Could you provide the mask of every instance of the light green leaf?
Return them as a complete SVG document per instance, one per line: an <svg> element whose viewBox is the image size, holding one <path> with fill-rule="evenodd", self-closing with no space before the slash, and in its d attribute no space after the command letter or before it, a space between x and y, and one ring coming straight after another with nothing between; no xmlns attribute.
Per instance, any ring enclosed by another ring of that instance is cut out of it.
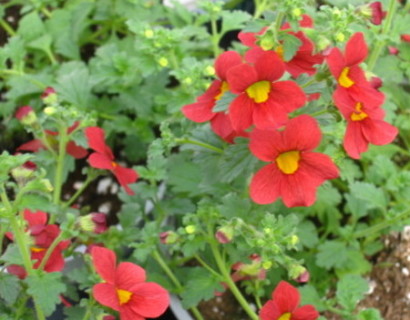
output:
<svg viewBox="0 0 410 320"><path fill-rule="evenodd" d="M46 29L44 24L37 12L38 11L33 11L22 18L19 22L19 27L17 32L25 41L29 42L34 40L40 37L46 33Z"/></svg>
<svg viewBox="0 0 410 320"><path fill-rule="evenodd" d="M216 103L212 111L215 112L219 112L228 110L229 106L233 100L238 96L228 91L222 95L222 96Z"/></svg>
<svg viewBox="0 0 410 320"><path fill-rule="evenodd" d="M355 182L350 185L350 190L352 195L357 198L365 201L369 208L380 208L384 209L387 204L386 198L384 192L379 188L372 184L363 182Z"/></svg>
<svg viewBox="0 0 410 320"><path fill-rule="evenodd" d="M20 287L19 280L16 276L9 274L1 273L0 276L0 297L4 299L6 303L6 304L11 305L15 303L20 291Z"/></svg>
<svg viewBox="0 0 410 320"><path fill-rule="evenodd" d="M383 318L381 315L379 310L373 308L369 308L369 309L362 310L358 315L358 319L361 320L383 320Z"/></svg>
<svg viewBox="0 0 410 320"><path fill-rule="evenodd" d="M348 260L348 255L346 246L344 243L337 241L328 241L318 247L318 252L316 257L316 261L317 265L324 268L328 270L334 268L343 267Z"/></svg>
<svg viewBox="0 0 410 320"><path fill-rule="evenodd" d="M234 30L241 29L244 27L244 23L250 20L251 19L251 15L246 12L237 10L233 10L235 11L223 11L222 14L222 26L221 33L222 35L229 31Z"/></svg>
<svg viewBox="0 0 410 320"><path fill-rule="evenodd" d="M368 289L368 282L360 276L356 275L346 275L338 282L337 286L336 297L339 304L348 310L352 311L356 309L358 302L363 298L365 293Z"/></svg>
<svg viewBox="0 0 410 320"><path fill-rule="evenodd" d="M300 40L296 37L288 33L285 33L281 35L281 39L283 40L283 56L285 61L287 61L291 60L296 53L298 49L301 45L302 44Z"/></svg>

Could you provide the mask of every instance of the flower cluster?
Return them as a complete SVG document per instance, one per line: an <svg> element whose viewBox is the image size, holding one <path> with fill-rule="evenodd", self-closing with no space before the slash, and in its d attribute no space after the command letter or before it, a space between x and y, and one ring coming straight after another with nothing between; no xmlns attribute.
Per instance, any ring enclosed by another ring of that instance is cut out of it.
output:
<svg viewBox="0 0 410 320"><path fill-rule="evenodd" d="M314 151L320 144L322 135L317 121L309 115L294 116L307 102L319 98L320 93L308 96L294 79L303 74L313 76L317 71L316 66L322 64L326 57L327 63L331 72L337 81L336 89L333 95L334 103L347 121L347 127L343 145L348 155L356 160L367 148L369 143L383 145L391 142L397 134L397 129L383 120L384 113L380 106L384 101L384 95L378 89L374 81L368 81L359 65L367 56L367 47L362 33L355 33L347 43L344 55L339 48L328 48L322 53L316 51L314 44L303 31L292 31L289 23L284 23L280 29L279 36L270 29L274 26L264 28L256 33L240 32L238 37L243 44L249 47L243 57L234 51L223 52L215 61L216 73L219 79L214 81L206 92L198 98L197 102L183 107L182 111L187 118L196 122L211 121L212 130L229 143L234 143L234 137L241 136L249 138L249 147L252 154L259 159L270 163L254 174L250 186L250 195L253 201L260 204L269 204L281 198L286 206L311 206L316 200L316 189L326 180L339 177L338 169L329 156ZM300 45L291 57L285 50L288 37L296 38ZM304 31L313 27L313 21L309 16L303 15L299 25ZM233 96L224 112L218 100ZM382 19L381 10L376 3L373 8L380 13L378 17ZM286 72L290 75L290 80L281 80Z"/></svg>

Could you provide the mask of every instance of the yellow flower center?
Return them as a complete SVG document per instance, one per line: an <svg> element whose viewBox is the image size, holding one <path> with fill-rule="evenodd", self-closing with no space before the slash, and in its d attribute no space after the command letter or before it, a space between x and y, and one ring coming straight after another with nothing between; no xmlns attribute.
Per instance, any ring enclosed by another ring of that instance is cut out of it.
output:
<svg viewBox="0 0 410 320"><path fill-rule="evenodd" d="M282 172L286 174L292 174L296 172L299 167L300 153L300 151L289 151L281 154L276 158L276 161L277 165ZM287 318L282 318L285 319Z"/></svg>
<svg viewBox="0 0 410 320"><path fill-rule="evenodd" d="M227 82L226 81L222 81L222 83L220 88L220 92L216 97L215 95L215 100L220 100L220 99L223 95L225 92L229 91L229 86Z"/></svg>
<svg viewBox="0 0 410 320"><path fill-rule="evenodd" d="M121 305L128 303L131 298L133 294L134 293L124 290L120 289L116 289L119 302L120 306Z"/></svg>
<svg viewBox="0 0 410 320"><path fill-rule="evenodd" d="M260 81L253 84L246 89L246 91L247 95L257 103L262 103L268 100L269 95L271 88L271 83L268 81Z"/></svg>
<svg viewBox="0 0 410 320"><path fill-rule="evenodd" d="M118 165L116 162L112 161L111 164L113 168L117 167Z"/></svg>
<svg viewBox="0 0 410 320"><path fill-rule="evenodd" d="M351 79L349 78L348 74L350 70L350 68L348 67L344 67L338 79L339 84L343 87L348 88L349 88L356 83Z"/></svg>
<svg viewBox="0 0 410 320"><path fill-rule="evenodd" d="M47 250L44 248L31 247L31 249L30 247L31 251L36 253L41 252Z"/></svg>
<svg viewBox="0 0 410 320"><path fill-rule="evenodd" d="M281 315L278 320L291 320L291 313L284 313L286 314Z"/></svg>
<svg viewBox="0 0 410 320"><path fill-rule="evenodd" d="M352 113L350 117L352 121L360 121L368 117L368 115L364 112L362 110L363 106L362 103L358 102L357 102L355 107L355 111Z"/></svg>

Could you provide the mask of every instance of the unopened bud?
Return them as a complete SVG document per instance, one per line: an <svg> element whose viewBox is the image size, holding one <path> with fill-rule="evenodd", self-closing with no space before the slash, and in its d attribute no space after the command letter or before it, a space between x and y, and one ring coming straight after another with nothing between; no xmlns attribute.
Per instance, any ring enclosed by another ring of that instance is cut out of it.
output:
<svg viewBox="0 0 410 320"><path fill-rule="evenodd" d="M188 78L183 79L183 83L187 85L188 85L192 84L192 79L190 77L186 77Z"/></svg>
<svg viewBox="0 0 410 320"><path fill-rule="evenodd" d="M47 87L41 96L41 98L45 104L53 104L57 103L58 99L56 92L53 87Z"/></svg>
<svg viewBox="0 0 410 320"><path fill-rule="evenodd" d="M264 228L264 233L266 234L270 234L272 231L272 229L270 228Z"/></svg>
<svg viewBox="0 0 410 320"><path fill-rule="evenodd" d="M154 33L152 29L148 29L144 31L144 36L147 38L152 38L154 35Z"/></svg>
<svg viewBox="0 0 410 320"><path fill-rule="evenodd" d="M302 10L299 8L294 8L292 11L292 16L296 17L296 18L301 16L302 14Z"/></svg>
<svg viewBox="0 0 410 320"><path fill-rule="evenodd" d="M205 74L210 76L215 75L215 68L212 66L207 66L205 69Z"/></svg>
<svg viewBox="0 0 410 320"><path fill-rule="evenodd" d="M345 35L342 33L340 32L335 35L335 40L339 42L343 42L345 39Z"/></svg>
<svg viewBox="0 0 410 320"><path fill-rule="evenodd" d="M30 161L25 162L23 165L12 169L11 173L13 177L17 182L18 184L23 185L32 177L36 168L36 164Z"/></svg>
<svg viewBox="0 0 410 320"><path fill-rule="evenodd" d="M331 41L327 38L323 36L319 36L318 40L317 41L317 49L320 51L324 50L329 47L329 46L331 43Z"/></svg>
<svg viewBox="0 0 410 320"><path fill-rule="evenodd" d="M271 261L264 261L262 264L262 266L265 270L269 270L272 266L273 265Z"/></svg>
<svg viewBox="0 0 410 320"><path fill-rule="evenodd" d="M225 226L220 228L219 228L215 234L215 236L219 243L225 244L231 242L233 238L234 234L234 229L230 226Z"/></svg>
<svg viewBox="0 0 410 320"><path fill-rule="evenodd" d="M58 110L54 107L49 106L49 107L44 108L44 110L43 110L46 115L50 116L56 113L57 111Z"/></svg>
<svg viewBox="0 0 410 320"><path fill-rule="evenodd" d="M35 113L32 107L28 106L22 106L24 107L20 107L15 114L15 117L24 125L30 126L37 122L37 118Z"/></svg>
<svg viewBox="0 0 410 320"><path fill-rule="evenodd" d="M303 274L306 270L303 266L294 264L296 265L294 265L290 266L289 273L289 277L292 279L296 279Z"/></svg>
<svg viewBox="0 0 410 320"><path fill-rule="evenodd" d="M163 67L167 67L169 63L167 58L163 57L158 60L159 65Z"/></svg>
<svg viewBox="0 0 410 320"><path fill-rule="evenodd" d="M296 235L292 235L291 239L290 240L290 244L294 246L294 245L298 244L299 240L299 237Z"/></svg>
<svg viewBox="0 0 410 320"><path fill-rule="evenodd" d="M81 229L85 231L92 232L97 233L95 234L100 234L106 231L107 229L106 219L106 215L102 213L92 213L85 216L80 217L79 220L79 224Z"/></svg>
<svg viewBox="0 0 410 320"><path fill-rule="evenodd" d="M178 234L172 231L166 231L160 233L160 242L164 244L171 244L175 243L178 239Z"/></svg>
<svg viewBox="0 0 410 320"><path fill-rule="evenodd" d="M185 227L185 231L187 234L191 234L195 233L196 229L197 228L193 225L189 225Z"/></svg>
<svg viewBox="0 0 410 320"><path fill-rule="evenodd" d="M52 192L54 189L51 183L48 179L41 179L41 182L45 190L49 192Z"/></svg>
<svg viewBox="0 0 410 320"><path fill-rule="evenodd" d="M265 35L267 36L262 37L261 42L260 40L260 45L263 50L268 51L266 50L270 50L274 47L275 43L274 39L273 38L270 34Z"/></svg>
<svg viewBox="0 0 410 320"><path fill-rule="evenodd" d="M295 280L296 281L300 283L307 283L310 279L310 274L305 268L305 271L298 276Z"/></svg>

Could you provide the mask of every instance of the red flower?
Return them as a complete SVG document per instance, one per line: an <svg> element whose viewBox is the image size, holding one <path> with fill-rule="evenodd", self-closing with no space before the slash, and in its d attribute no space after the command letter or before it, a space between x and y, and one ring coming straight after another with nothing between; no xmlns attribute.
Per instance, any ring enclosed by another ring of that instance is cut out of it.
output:
<svg viewBox="0 0 410 320"><path fill-rule="evenodd" d="M47 213L41 211L33 212L29 210L24 210L24 217L28 225L27 229L31 236L34 240L34 244L30 247L31 255L31 259L36 261L32 267L36 270L40 265L48 249L53 242L60 234L60 228L56 225L47 225ZM65 264L62 251L70 245L70 240L65 240L60 242L51 254L44 267L45 272L55 272L63 270ZM9 272L14 274L21 278L25 278L26 272L24 268L16 265L13 265L7 268ZM6 235L11 239L13 239L13 235L10 232Z"/></svg>
<svg viewBox="0 0 410 320"><path fill-rule="evenodd" d="M410 43L410 34L402 34L400 37L402 41Z"/></svg>
<svg viewBox="0 0 410 320"><path fill-rule="evenodd" d="M76 159L80 159L86 157L88 153L86 149L82 147L77 145L74 141L68 141L66 148L66 152L70 155ZM40 139L34 139L18 147L16 151L24 151L37 152L41 149L47 149ZM49 130L45 130L47 140L50 146L57 150L58 148L58 141L56 137L58 136L58 132L53 131ZM68 134L72 133L80 124L77 120L74 124L67 129Z"/></svg>
<svg viewBox="0 0 410 320"><path fill-rule="evenodd" d="M215 61L215 69L218 79L213 81L211 85L204 94L197 98L197 102L187 105L182 108L182 111L187 118L195 122L202 123L202 122L211 121L211 128L216 134L229 143L233 143L234 138L238 136L247 136L247 133L242 131L235 131L232 127L229 117L223 112L214 112L212 111L218 101L225 92L229 91L229 86L226 80L226 75L228 70L242 62L242 57L236 52L232 51L228 51L221 54Z"/></svg>
<svg viewBox="0 0 410 320"><path fill-rule="evenodd" d="M385 17L387 13L387 12L382 10L382 4L380 1L376 1L371 3L367 6L369 6L371 10L371 22L375 25L380 25L382 21Z"/></svg>
<svg viewBox="0 0 410 320"><path fill-rule="evenodd" d="M300 295L297 289L285 281L280 281L276 288L272 293L272 300L270 300L261 308L260 313L261 320L316 320L319 316L317 310L311 305L307 305L299 307L300 299Z"/></svg>
<svg viewBox="0 0 410 320"><path fill-rule="evenodd" d="M263 35L267 29L266 27L256 33L246 33L240 32L238 37L243 44L252 48L246 52L245 57L248 62L254 63L265 51L274 51L285 64L286 71L288 71L293 77L297 78L300 74L305 73L312 75L316 73L316 70L313 66L317 64L321 64L323 61L323 55L319 54L313 54L314 50L314 43L301 31L295 32L291 31L287 32L300 40L301 44L294 56L289 61L285 61L283 57L283 47L280 43L275 47L276 49L272 50L271 45L267 47L257 45L257 36ZM313 20L307 15L303 15L303 19L299 23L301 27L309 28L313 28ZM290 29L290 23L285 23L280 30Z"/></svg>
<svg viewBox="0 0 410 320"><path fill-rule="evenodd" d="M106 169L111 171L114 175L120 184L130 196L135 193L129 188L128 184L134 183L138 179L138 175L136 171L132 169L123 167L114 161L115 160L111 150L105 143L104 130L98 127L87 127L85 132L90 148L97 152L92 153L88 159L89 162L92 167L100 169Z"/></svg>
<svg viewBox="0 0 410 320"><path fill-rule="evenodd" d="M362 102L353 100L351 97L343 95L339 92L335 92L334 96L334 100L337 101L337 107L347 121L347 127L343 144L344 148L350 157L357 159L360 159L360 153L367 151L369 143L377 145L384 145L392 142L398 133L397 128L386 122L383 119L385 115L384 110L377 106L370 106Z"/></svg>
<svg viewBox="0 0 410 320"><path fill-rule="evenodd" d="M91 253L94 266L97 272L105 282L94 285L93 290L93 296L99 303L115 310L119 311L121 320L143 320L147 318L154 318L160 316L166 310L169 305L169 296L167 291L156 283L145 282L146 278L145 270L138 265L128 262L122 262L117 267L115 253L108 249L101 247L93 247Z"/></svg>
<svg viewBox="0 0 410 320"><path fill-rule="evenodd" d="M80 226L83 230L93 232L97 234L99 234L104 233L107 229L107 218L105 214L103 213L90 213L90 214L80 217L79 220Z"/></svg>
<svg viewBox="0 0 410 320"><path fill-rule="evenodd" d="M276 81L283 75L285 68L283 63L274 52L266 52L258 58L254 65L244 63L231 68L227 74L228 83L233 93L240 94L231 103L229 109L229 115L234 129L238 131L246 129L253 124L258 128L262 129L267 128L274 128L284 124L288 118L288 113L292 112L306 103L306 97L302 89L294 81Z"/></svg>
<svg viewBox="0 0 410 320"><path fill-rule="evenodd" d="M257 158L271 163L259 170L254 176L250 185L250 194L253 201L260 204L272 203L281 197L287 207L304 206L311 206L316 200L316 188L326 180L339 177L338 169L329 156L311 151L319 145L321 138L321 132L315 119L307 115L301 115L289 121L283 131L254 130L251 134L250 141L250 150Z"/></svg>
<svg viewBox="0 0 410 320"><path fill-rule="evenodd" d="M331 72L337 81L337 86L336 91L341 91L341 94L350 95L354 100L361 101L365 103L376 104L380 105L384 99L384 95L380 92L374 89L367 80L359 64L364 61L368 53L368 49L364 39L363 33L358 32L353 35L346 44L345 55L337 48L333 48L328 56L327 61Z"/></svg>

